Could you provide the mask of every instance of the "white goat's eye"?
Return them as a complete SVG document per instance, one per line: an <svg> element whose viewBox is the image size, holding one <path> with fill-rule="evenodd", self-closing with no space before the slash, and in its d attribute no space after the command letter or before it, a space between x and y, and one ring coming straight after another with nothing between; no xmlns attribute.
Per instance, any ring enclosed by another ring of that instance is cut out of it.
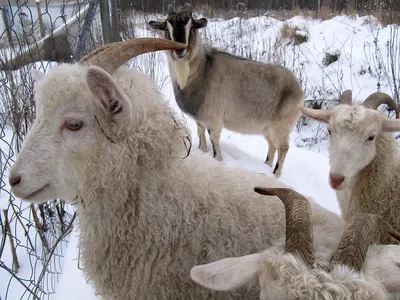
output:
<svg viewBox="0 0 400 300"><path fill-rule="evenodd" d="M83 124L83 122L78 120L74 120L70 119L72 120L66 120L64 124L64 127L72 131L76 131L82 128Z"/></svg>
<svg viewBox="0 0 400 300"><path fill-rule="evenodd" d="M369 136L367 140L369 141L373 141L375 137L376 136L370 136L370 138Z"/></svg>

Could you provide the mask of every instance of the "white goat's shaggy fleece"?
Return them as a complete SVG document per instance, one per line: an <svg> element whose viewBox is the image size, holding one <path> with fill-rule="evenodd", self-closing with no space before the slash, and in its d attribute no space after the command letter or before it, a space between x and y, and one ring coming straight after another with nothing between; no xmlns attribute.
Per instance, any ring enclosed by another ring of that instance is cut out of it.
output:
<svg viewBox="0 0 400 300"><path fill-rule="evenodd" d="M284 236L284 206L278 198L262 196L253 191L254 186L285 187L279 180L229 168L213 159L192 153L186 159L188 130L182 120L176 118L157 90L156 85L141 73L121 68L111 76L99 68L64 64L51 69L45 76L38 76L36 100L37 116L9 176L21 176L21 182L13 187L13 194L26 200L39 202L60 197L76 204L79 214L81 233L80 242L85 274L103 299L121 300L132 299L259 299L259 289L242 289L229 293L211 291L192 282L189 275L192 266L232 256L245 255L266 249ZM328 246L335 249L344 228L342 219L311 201L313 212L313 225L323 227ZM78 130L67 129L81 126Z"/></svg>

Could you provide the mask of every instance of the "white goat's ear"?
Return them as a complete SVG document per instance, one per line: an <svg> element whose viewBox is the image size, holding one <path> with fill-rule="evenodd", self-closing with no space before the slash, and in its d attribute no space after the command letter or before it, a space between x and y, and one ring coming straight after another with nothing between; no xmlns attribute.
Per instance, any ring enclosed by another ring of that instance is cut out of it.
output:
<svg viewBox="0 0 400 300"><path fill-rule="evenodd" d="M332 114L332 111L330 110L322 110L312 109L306 108L302 106L298 106L299 109L304 116L308 117L321 122L328 123L330 118Z"/></svg>
<svg viewBox="0 0 400 300"><path fill-rule="evenodd" d="M90 66L87 72L86 80L90 90L94 96L98 103L105 112L109 119L117 121L117 122L133 120L131 105L128 100L124 93L120 90L112 78L106 71L98 67Z"/></svg>
<svg viewBox="0 0 400 300"><path fill-rule="evenodd" d="M31 72L32 77L34 78L36 82L38 82L42 80L45 74L45 73L40 71L36 69L34 69L32 68L30 72Z"/></svg>
<svg viewBox="0 0 400 300"><path fill-rule="evenodd" d="M381 129L384 132L393 132L400 131L400 119L391 119L384 117L383 117Z"/></svg>
<svg viewBox="0 0 400 300"><path fill-rule="evenodd" d="M261 253L246 255L245 256L228 258L222 259L218 261L203 265L196 266L192 268L190 273L191 279L202 286L212 290L221 291L231 291L246 285L253 285L258 283L258 275L261 269Z"/></svg>

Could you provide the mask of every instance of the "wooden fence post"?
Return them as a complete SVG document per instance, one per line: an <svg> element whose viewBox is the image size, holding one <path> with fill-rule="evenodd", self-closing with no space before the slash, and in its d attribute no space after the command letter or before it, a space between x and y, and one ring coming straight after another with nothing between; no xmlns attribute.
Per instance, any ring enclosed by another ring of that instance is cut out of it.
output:
<svg viewBox="0 0 400 300"><path fill-rule="evenodd" d="M1 6L3 20L6 32L7 32L7 36L10 46L13 46L13 44L11 32L8 18L7 14L7 10L5 6L3 6L2 8Z"/></svg>
<svg viewBox="0 0 400 300"><path fill-rule="evenodd" d="M107 44L112 42L111 28L110 17L110 13L108 0L100 0L100 5L101 21L102 25L103 37L104 44Z"/></svg>
<svg viewBox="0 0 400 300"><path fill-rule="evenodd" d="M111 2L111 14L112 34L112 38L113 42L117 42L121 40L120 33L120 29L119 22L120 18L119 13L119 5L118 0L110 0Z"/></svg>
<svg viewBox="0 0 400 300"><path fill-rule="evenodd" d="M45 33L43 19L41 12L40 0L35 0L36 4L36 5L38 16L40 30L40 34L42 38L45 36Z"/></svg>

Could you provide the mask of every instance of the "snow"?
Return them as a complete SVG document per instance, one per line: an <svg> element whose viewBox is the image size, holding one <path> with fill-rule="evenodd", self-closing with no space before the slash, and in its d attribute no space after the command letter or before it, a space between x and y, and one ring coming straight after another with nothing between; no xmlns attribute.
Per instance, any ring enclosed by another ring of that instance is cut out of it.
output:
<svg viewBox="0 0 400 300"><path fill-rule="evenodd" d="M2 188L0 191L0 207L2 220L4 221L4 210L8 208L8 203L10 195L6 191L10 191L10 187L8 183L8 171L9 166L12 162L13 157L9 145L12 139L12 131L7 128L0 132L0 147L1 163L7 166L2 165L1 169L5 168L1 184ZM19 283L11 279L10 274L2 268L0 268L0 298L3 299L7 294L8 299L18 299L22 293L21 286ZM23 278L30 278L31 273L31 269L28 264L29 260L27 253L23 247L17 247L17 256L20 263L20 267L17 275ZM5 250L1 255L1 260L5 265L11 269L13 260L7 238ZM23 212L23 216L27 216L27 208L30 204L15 200L14 205L19 206ZM22 228L18 223L11 227L13 234L17 231L21 234ZM10 218L12 212L8 212L8 217ZM8 157L12 160L7 162ZM1 233L0 237L2 237L4 233ZM23 239L21 243L25 242Z"/></svg>
<svg viewBox="0 0 400 300"><path fill-rule="evenodd" d="M62 274L59 279L59 283L57 288L57 292L51 299L63 300L78 299L83 299L88 300L93 299L97 299L95 295L92 287L86 283L83 273L78 267L78 246L79 230L74 230L70 235L69 245L67 249L64 260L65 261L63 270Z"/></svg>
<svg viewBox="0 0 400 300"><path fill-rule="evenodd" d="M394 95L392 80L384 70L390 70L390 66L387 62L388 50L387 43L391 36L390 27L382 28L373 17L356 17L338 16L326 21L315 20L299 16L286 21L292 26L296 26L298 33L309 37L308 41L298 46L289 45L279 42L280 31L284 23L271 17L263 16L245 20L237 18L226 20L209 20L208 26L202 30L203 40L208 43L232 53L248 57L265 62L270 61L283 64L293 70L302 83L307 100L333 100L321 103L325 108L333 105L341 92L347 89L353 89L353 99L362 100L380 87L381 91ZM330 210L339 213L335 195L328 183L329 165L325 126L313 121L307 120L294 128L291 137L290 147L280 179L304 195L312 197L319 203ZM223 130L220 140L224 164L233 168L239 168L254 172L265 173L273 177L271 168L264 164L268 148L267 142L260 136L249 136ZM56 293L50 298L55 300L72 299L97 299L91 286L86 283L82 272L78 267L78 243L79 229L73 229L63 263L63 271L56 288ZM134 66L152 76L159 83L166 100L174 110L178 111L168 74L166 56L161 52L151 56L156 59L151 62L149 54L142 55L133 61ZM185 117L193 138L192 150L199 152L196 123L189 117ZM139 25L136 21L135 36L158 36L148 29L145 22ZM339 60L325 67L322 62L326 53L334 54L337 50L340 54ZM208 152L201 154L213 160L209 137L207 137ZM0 284L0 297L4 296L4 286Z"/></svg>

